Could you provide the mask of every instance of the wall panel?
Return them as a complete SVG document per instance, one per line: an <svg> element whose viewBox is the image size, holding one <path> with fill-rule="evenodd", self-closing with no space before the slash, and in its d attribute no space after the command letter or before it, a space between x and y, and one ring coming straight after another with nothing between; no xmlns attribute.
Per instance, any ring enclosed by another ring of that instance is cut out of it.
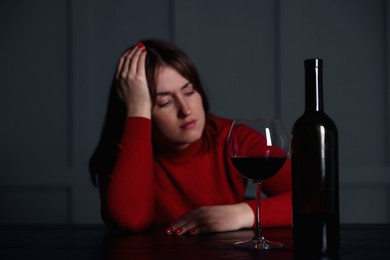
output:
<svg viewBox="0 0 390 260"><path fill-rule="evenodd" d="M388 202L390 191L390 185L386 184L376 184L372 185L368 184L359 184L357 185L341 185L340 196L341 222L346 223L385 223L389 222L390 218L389 214L390 210Z"/></svg>
<svg viewBox="0 0 390 260"><path fill-rule="evenodd" d="M385 64L384 71L385 80L384 85L384 91L385 115L384 119L385 125L385 138L384 143L385 141L386 155L386 162L387 166L390 166L390 4L387 0L383 0L384 4L383 13L384 11L384 28L383 33L385 38L384 39L385 55L383 55L384 60Z"/></svg>
<svg viewBox="0 0 390 260"><path fill-rule="evenodd" d="M233 0L225 1L175 1L175 40L177 44L185 49L197 65L209 96L212 112L222 116L231 117L270 117L275 116L274 69L275 71L274 12L273 1L261 1L247 0L238 2Z"/></svg>
<svg viewBox="0 0 390 260"><path fill-rule="evenodd" d="M3 1L0 10L0 32L2 39L0 51L0 74L0 118L3 123L0 129L0 145L1 167L20 167L21 163L30 167L48 165L66 165L69 139L67 128L68 97L67 92L67 58L66 45L67 41L66 12L66 1L42 1L37 2L27 1Z"/></svg>
<svg viewBox="0 0 390 260"><path fill-rule="evenodd" d="M0 129L0 178L1 224L56 223L68 223L70 219L70 209L69 205L70 193L69 188L62 188L68 181L68 176L63 174L68 172L71 137L70 133L68 67L67 0L58 1L43 0L39 1L1 1L0 6L0 32L1 36L0 61L0 119L2 123ZM62 187L57 190L56 185Z"/></svg>
<svg viewBox="0 0 390 260"><path fill-rule="evenodd" d="M31 185L27 186L0 186L0 206L1 210L0 219L0 224L56 224L71 223L71 214L72 210L71 205L71 191L70 187L53 185L47 186L38 186Z"/></svg>

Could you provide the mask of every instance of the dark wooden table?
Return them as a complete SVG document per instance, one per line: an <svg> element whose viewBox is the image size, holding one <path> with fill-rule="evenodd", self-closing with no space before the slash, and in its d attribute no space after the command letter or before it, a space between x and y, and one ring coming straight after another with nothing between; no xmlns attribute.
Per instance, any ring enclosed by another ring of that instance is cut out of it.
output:
<svg viewBox="0 0 390 260"><path fill-rule="evenodd" d="M252 235L252 230L244 230L232 232L199 235L169 236L159 229L148 232L135 234L115 233L100 225L73 225L71 226L0 226L0 260L17 259L51 259L55 260L62 259L139 259L143 260L152 259L182 259L186 260L197 259L203 260L216 259L295 259L292 248L291 229L265 229L265 236L269 239L284 242L285 248L267 251L250 251L233 248L233 242L249 239ZM341 226L341 247L339 259L390 259L390 224L371 225L367 224L350 224Z"/></svg>

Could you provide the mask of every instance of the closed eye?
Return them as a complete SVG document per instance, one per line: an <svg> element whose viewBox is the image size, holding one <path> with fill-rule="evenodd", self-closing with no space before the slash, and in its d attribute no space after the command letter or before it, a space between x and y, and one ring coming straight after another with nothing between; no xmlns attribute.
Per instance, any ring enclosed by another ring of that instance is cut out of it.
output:
<svg viewBox="0 0 390 260"><path fill-rule="evenodd" d="M194 94L195 92L195 91L192 84L190 83L192 82L189 82L182 87L182 91L183 95L188 96L190 96Z"/></svg>
<svg viewBox="0 0 390 260"><path fill-rule="evenodd" d="M166 101L161 101L156 104L161 108L169 106L172 102L173 101L170 100Z"/></svg>
<svg viewBox="0 0 390 260"><path fill-rule="evenodd" d="M183 94L186 96L190 96L196 93L195 92L193 89L192 91L186 92Z"/></svg>

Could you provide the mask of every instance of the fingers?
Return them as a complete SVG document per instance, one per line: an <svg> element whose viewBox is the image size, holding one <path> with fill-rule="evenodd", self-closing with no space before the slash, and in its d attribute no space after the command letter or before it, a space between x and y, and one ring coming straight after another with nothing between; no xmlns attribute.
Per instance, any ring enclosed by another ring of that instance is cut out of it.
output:
<svg viewBox="0 0 390 260"><path fill-rule="evenodd" d="M146 73L145 69L146 55L146 49L144 46L142 50L141 49L141 54L139 56L137 64L137 75L145 75Z"/></svg>
<svg viewBox="0 0 390 260"><path fill-rule="evenodd" d="M194 211L192 211L184 215L179 218L174 222L167 228L166 229L166 233L170 235L173 234L181 235L182 234L186 233L191 227L187 225L193 218L192 215L194 215Z"/></svg>
<svg viewBox="0 0 390 260"><path fill-rule="evenodd" d="M166 233L170 235L174 234L178 235L182 235L188 233L192 235L193 235L201 233L216 232L220 230L218 230L218 226L216 223L210 222L209 222L207 218L199 218L194 221L190 221L182 225L180 224L172 225L166 229Z"/></svg>
<svg viewBox="0 0 390 260"><path fill-rule="evenodd" d="M146 53L144 52L145 48L143 45L138 45L136 51L131 59L130 66L130 75L134 75L132 76L138 75L138 76L146 74L145 73L145 63ZM143 57L142 59L140 58Z"/></svg>
<svg viewBox="0 0 390 260"><path fill-rule="evenodd" d="M128 96L133 91L128 88L137 88L137 86L144 85L146 81L145 68L146 51L145 47L142 43L138 43L137 45L127 50L120 58L117 65L117 69L115 75L115 80L118 82L117 89L119 96L125 103Z"/></svg>
<svg viewBox="0 0 390 260"><path fill-rule="evenodd" d="M147 118L151 118L151 114L152 104L146 74L145 75L146 50L143 44L140 43L125 52L118 61L117 69L115 77L117 92L119 97L125 105L127 116L138 116Z"/></svg>
<svg viewBox="0 0 390 260"><path fill-rule="evenodd" d="M187 233L192 234L196 234L206 232L213 232L213 220L209 217L208 211L206 207L203 207L192 211L184 215L178 219L167 228L166 229L166 233L170 235L172 234L181 235Z"/></svg>
<svg viewBox="0 0 390 260"><path fill-rule="evenodd" d="M128 64L132 56L133 56L136 50L136 48L132 47L134 48L131 48L124 53L119 60L117 67L116 76L115 76L117 80L123 77L124 71L125 69L127 72Z"/></svg>
<svg viewBox="0 0 390 260"><path fill-rule="evenodd" d="M134 47L126 51L121 57L118 62L116 74L116 78L117 80L126 78L137 75L144 75L145 71L145 67L146 51L145 47L141 42Z"/></svg>
<svg viewBox="0 0 390 260"><path fill-rule="evenodd" d="M165 231L169 234L175 234L180 235L188 233L193 234L228 231L251 227L253 224L253 211L245 202L230 205L210 206L204 206L189 212L178 219L169 226Z"/></svg>
<svg viewBox="0 0 390 260"><path fill-rule="evenodd" d="M186 223L183 225L177 224L169 226L166 230L165 230L168 235L176 234L177 235L182 235L187 233L192 234L196 234L207 231L206 230L204 227L207 225L201 225L199 221L195 222L191 221L191 222Z"/></svg>

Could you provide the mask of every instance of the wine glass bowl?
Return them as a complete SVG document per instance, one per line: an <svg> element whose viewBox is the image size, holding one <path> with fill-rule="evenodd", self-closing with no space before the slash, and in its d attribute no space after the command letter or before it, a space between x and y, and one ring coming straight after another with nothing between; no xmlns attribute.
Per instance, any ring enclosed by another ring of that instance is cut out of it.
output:
<svg viewBox="0 0 390 260"><path fill-rule="evenodd" d="M260 204L261 182L277 174L283 166L290 154L290 142L289 137L282 121L278 119L238 119L233 121L227 140L227 149L231 162L235 168L241 175L257 184L256 201L257 208L255 216L256 221L254 237L247 241L239 242L235 243L235 247L247 249L266 249L279 248L283 247L283 243L270 241L266 240L262 234L260 215Z"/></svg>

